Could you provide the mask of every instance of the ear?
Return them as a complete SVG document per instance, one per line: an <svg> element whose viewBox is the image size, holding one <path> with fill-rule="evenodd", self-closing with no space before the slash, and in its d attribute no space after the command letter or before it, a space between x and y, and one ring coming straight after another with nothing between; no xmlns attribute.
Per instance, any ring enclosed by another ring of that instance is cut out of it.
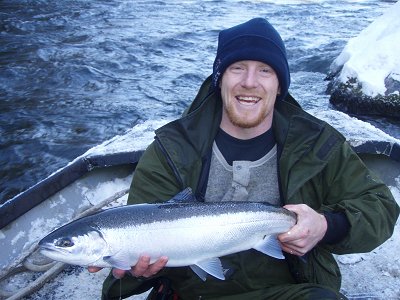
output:
<svg viewBox="0 0 400 300"><path fill-rule="evenodd" d="M277 94L278 96L281 95L281 89L279 85L278 88Z"/></svg>

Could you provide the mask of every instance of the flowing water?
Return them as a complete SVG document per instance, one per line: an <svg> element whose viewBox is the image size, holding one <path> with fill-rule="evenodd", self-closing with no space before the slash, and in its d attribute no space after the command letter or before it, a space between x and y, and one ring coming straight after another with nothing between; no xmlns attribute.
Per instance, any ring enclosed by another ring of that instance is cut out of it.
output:
<svg viewBox="0 0 400 300"><path fill-rule="evenodd" d="M358 1L354 0L300 1L176 0L153 1L149 0L67 0L61 1L39 0L0 0L0 202L7 200L47 176L97 144L125 131L141 121L169 117L178 117L193 98L200 84L211 72L217 44L217 35L220 30L258 16L267 18L279 31L286 43L292 74L291 92L306 109L328 107L330 98L325 93L327 83L324 79L333 60L339 55L349 38L355 36L391 5L393 1ZM400 136L399 124L393 121L380 119L372 121L394 136Z"/></svg>

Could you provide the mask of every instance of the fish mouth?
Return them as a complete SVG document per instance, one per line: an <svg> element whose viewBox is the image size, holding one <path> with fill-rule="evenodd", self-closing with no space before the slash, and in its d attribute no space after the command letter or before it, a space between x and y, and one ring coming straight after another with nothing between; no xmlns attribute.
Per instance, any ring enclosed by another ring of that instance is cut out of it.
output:
<svg viewBox="0 0 400 300"><path fill-rule="evenodd" d="M39 247L39 251L41 252L45 251L46 252L58 252L58 249L54 248L54 246L50 244L40 244Z"/></svg>
<svg viewBox="0 0 400 300"><path fill-rule="evenodd" d="M44 244L39 244L39 252L43 254L48 253L54 253L67 252L62 248L55 247L53 244L46 243L42 243Z"/></svg>

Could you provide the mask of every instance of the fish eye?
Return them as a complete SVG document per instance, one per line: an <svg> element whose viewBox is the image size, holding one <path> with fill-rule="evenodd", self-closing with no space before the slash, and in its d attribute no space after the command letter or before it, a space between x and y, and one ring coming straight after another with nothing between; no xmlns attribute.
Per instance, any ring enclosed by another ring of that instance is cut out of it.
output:
<svg viewBox="0 0 400 300"><path fill-rule="evenodd" d="M61 238L63 239L59 239L56 243L56 246L61 247L72 247L74 245L73 241L69 238Z"/></svg>

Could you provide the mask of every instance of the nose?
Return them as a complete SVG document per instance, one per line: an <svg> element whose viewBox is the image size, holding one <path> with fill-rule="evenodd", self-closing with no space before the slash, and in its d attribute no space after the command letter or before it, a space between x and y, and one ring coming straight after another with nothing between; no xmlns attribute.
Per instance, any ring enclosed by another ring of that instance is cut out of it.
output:
<svg viewBox="0 0 400 300"><path fill-rule="evenodd" d="M246 88L254 88L258 86L258 79L256 71L251 69L247 69L244 73L243 75L242 86Z"/></svg>

